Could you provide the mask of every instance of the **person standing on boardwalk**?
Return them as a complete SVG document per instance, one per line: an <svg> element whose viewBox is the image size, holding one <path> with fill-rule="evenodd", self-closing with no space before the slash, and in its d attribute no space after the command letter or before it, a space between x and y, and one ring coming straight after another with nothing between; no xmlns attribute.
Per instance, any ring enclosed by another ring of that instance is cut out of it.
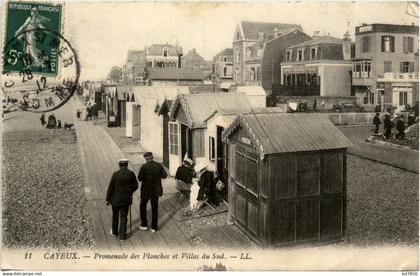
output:
<svg viewBox="0 0 420 276"><path fill-rule="evenodd" d="M92 107L91 105L91 112L93 124L96 124L98 120L98 107L96 103L93 103Z"/></svg>
<svg viewBox="0 0 420 276"><path fill-rule="evenodd" d="M385 136L386 140L389 140L391 137L393 125L393 122L391 120L391 116L388 112L387 114L385 114L384 124Z"/></svg>
<svg viewBox="0 0 420 276"><path fill-rule="evenodd" d="M127 217L130 205L132 204L132 196L134 192L138 189L138 184L134 172L128 169L128 159L119 159L119 165L120 169L113 173L107 192L106 199L107 205L112 205L112 227L110 234L114 236L119 236L120 241L124 241L126 239Z"/></svg>
<svg viewBox="0 0 420 276"><path fill-rule="evenodd" d="M373 123L375 126L375 134L377 134L379 130L379 125L381 124L380 115L379 113L376 113L375 117L374 115Z"/></svg>
<svg viewBox="0 0 420 276"><path fill-rule="evenodd" d="M166 178L167 174L165 170L162 165L158 163L153 160L153 154L150 152L147 152L143 155L146 161L146 163L139 169L138 180L141 182L140 205L141 226L138 228L143 231L147 231L148 227L147 216L147 204L150 199L152 211L152 219L151 230L154 234L158 229L158 203L159 199L163 194L163 190L161 180Z"/></svg>

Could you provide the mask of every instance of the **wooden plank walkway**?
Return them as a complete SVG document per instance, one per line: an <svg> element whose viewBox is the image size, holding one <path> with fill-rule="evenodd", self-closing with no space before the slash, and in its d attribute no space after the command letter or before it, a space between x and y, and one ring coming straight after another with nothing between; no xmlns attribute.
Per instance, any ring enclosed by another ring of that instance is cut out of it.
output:
<svg viewBox="0 0 420 276"><path fill-rule="evenodd" d="M138 228L140 224L139 203L140 205L139 190L134 194L133 203L131 208L132 218L132 232L125 242L121 242L116 238L110 235L112 209L105 204L106 192L112 173L118 169L118 165L117 160L125 157L123 153L114 141L102 127L98 125L93 125L91 121L86 121L74 120L83 171L86 197L93 228L94 236L98 248L124 250L136 248L192 248L191 243L181 231L173 218L176 212L182 207L177 201L173 193L166 193L164 188L164 196L161 198L159 206L159 223L160 230L154 234L149 231L140 231ZM151 221L151 211L149 204L148 209L148 215ZM74 101L75 111L79 102ZM128 222L128 230L130 226Z"/></svg>

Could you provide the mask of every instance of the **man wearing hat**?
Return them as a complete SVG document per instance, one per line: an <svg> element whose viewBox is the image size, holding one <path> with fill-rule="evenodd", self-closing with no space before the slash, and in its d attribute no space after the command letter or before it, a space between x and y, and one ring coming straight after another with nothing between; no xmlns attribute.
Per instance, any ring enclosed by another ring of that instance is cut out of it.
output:
<svg viewBox="0 0 420 276"><path fill-rule="evenodd" d="M112 225L111 234L114 236L119 236L119 239L122 241L126 239L127 218L129 208L132 203L132 195L138 188L138 184L134 172L128 169L128 159L119 159L119 165L120 169L113 173L107 192L106 199L107 205L111 204L112 208Z"/></svg>
<svg viewBox="0 0 420 276"><path fill-rule="evenodd" d="M141 183L141 196L140 207L141 225L138 229L145 231L148 229L147 214L147 204L150 199L152 211L152 219L151 230L154 234L158 229L158 201L159 197L163 195L163 192L161 180L167 177L167 174L165 170L162 165L158 163L153 160L153 154L150 152L146 152L144 155L146 162L140 169L138 176L138 179Z"/></svg>

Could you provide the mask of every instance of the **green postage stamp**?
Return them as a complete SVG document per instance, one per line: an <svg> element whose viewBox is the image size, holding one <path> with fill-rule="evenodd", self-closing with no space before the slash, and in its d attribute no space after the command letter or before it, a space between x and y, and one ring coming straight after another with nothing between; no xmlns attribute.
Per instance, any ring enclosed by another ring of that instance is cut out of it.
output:
<svg viewBox="0 0 420 276"><path fill-rule="evenodd" d="M28 72L28 69L33 74L41 74L45 75L56 76L58 72L59 60L59 55L57 48L59 41L54 34L60 34L61 30L61 26L62 4L53 4L30 2L7 2L6 36L4 54L4 72Z"/></svg>

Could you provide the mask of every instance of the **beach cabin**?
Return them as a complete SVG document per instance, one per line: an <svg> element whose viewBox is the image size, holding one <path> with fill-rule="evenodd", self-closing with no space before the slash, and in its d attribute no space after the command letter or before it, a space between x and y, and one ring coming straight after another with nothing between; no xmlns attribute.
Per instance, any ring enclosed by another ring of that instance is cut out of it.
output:
<svg viewBox="0 0 420 276"><path fill-rule="evenodd" d="M206 124L205 120L214 112L218 110L231 110L236 114L243 112L250 111L252 105L248 100L245 94L239 93L222 93L185 94L179 95L173 104L169 113L169 166L171 175L174 175L178 167L182 164L182 161L186 155L194 160L198 157L205 157L205 136Z"/></svg>
<svg viewBox="0 0 420 276"><path fill-rule="evenodd" d="M168 127L169 117L168 112L171 104L179 94L188 94L189 90L187 86L133 86L131 94L129 94L129 101L127 102L126 117L126 136L139 139L142 145L145 150L153 152L156 160L163 163L168 166L169 164L169 146Z"/></svg>
<svg viewBox="0 0 420 276"><path fill-rule="evenodd" d="M352 144L323 114L298 114L279 113L275 114L253 114L239 115L222 134L222 138L229 145L229 218L250 237L259 244L270 246L276 246L309 242L326 242L339 241L344 237L346 226L346 148Z"/></svg>
<svg viewBox="0 0 420 276"><path fill-rule="evenodd" d="M240 112L234 109L221 109L212 113L205 121L206 125L205 138L205 156L209 161L210 164L218 174L221 181L224 182L226 188L224 189L223 194L225 200L228 201L228 166L229 152L228 145L223 142L221 135L226 128L230 126ZM253 108L249 111L247 111L243 114L252 113L285 113L287 110L283 107L270 107L268 108Z"/></svg>

